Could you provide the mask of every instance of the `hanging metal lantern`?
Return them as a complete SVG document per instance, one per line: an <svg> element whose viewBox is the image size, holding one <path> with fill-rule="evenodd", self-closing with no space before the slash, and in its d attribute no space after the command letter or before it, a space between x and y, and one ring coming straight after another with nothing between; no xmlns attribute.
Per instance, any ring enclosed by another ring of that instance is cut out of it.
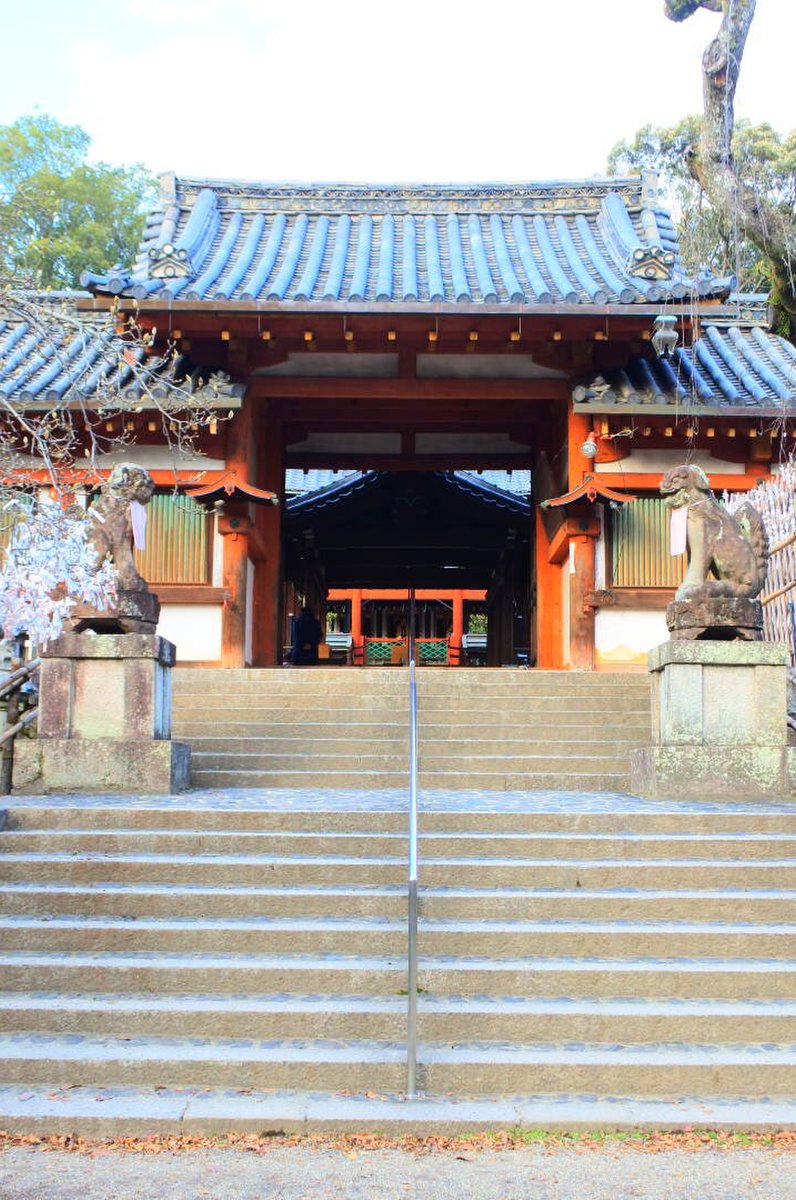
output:
<svg viewBox="0 0 796 1200"><path fill-rule="evenodd" d="M676 317L672 315L660 315L655 318L654 329L651 340L654 349L658 357L671 358L678 344L679 336L676 330Z"/></svg>

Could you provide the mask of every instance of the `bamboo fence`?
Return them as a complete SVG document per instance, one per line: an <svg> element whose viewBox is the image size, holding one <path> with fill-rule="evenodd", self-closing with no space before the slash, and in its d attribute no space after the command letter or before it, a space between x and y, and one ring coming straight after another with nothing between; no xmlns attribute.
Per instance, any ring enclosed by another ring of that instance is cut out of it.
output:
<svg viewBox="0 0 796 1200"><path fill-rule="evenodd" d="M767 640L785 643L789 648L792 667L796 667L796 463L790 462L783 465L778 475L744 494L726 495L725 502L729 511L734 513L747 500L761 513L768 534L770 550L767 584L761 597L763 605L765 636Z"/></svg>

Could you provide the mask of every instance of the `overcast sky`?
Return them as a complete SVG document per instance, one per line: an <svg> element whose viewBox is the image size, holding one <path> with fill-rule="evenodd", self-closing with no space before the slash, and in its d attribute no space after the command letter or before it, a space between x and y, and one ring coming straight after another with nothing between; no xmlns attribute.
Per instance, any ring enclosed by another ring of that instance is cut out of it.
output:
<svg viewBox="0 0 796 1200"><path fill-rule="evenodd" d="M0 0L4 44L0 90L0 124L37 109L84 127L93 137L93 157L116 163L142 161L153 171L248 179L426 181L574 178L602 173L610 146L645 122L669 123L700 106L702 50L718 26L717 16L702 12L678 26L663 16L663 0L362 0L4 0ZM744 62L737 107L740 114L771 123L783 132L796 126L796 91L793 74L796 16L795 0L759 0Z"/></svg>

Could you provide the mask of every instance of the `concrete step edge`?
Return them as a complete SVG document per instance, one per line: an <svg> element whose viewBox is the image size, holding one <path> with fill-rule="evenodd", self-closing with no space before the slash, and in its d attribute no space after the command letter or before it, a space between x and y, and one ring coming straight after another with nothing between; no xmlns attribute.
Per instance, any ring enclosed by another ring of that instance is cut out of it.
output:
<svg viewBox="0 0 796 1200"><path fill-rule="evenodd" d="M20 991L0 993L0 1012L35 1010L59 1012L109 1009L111 1013L137 1011L202 1013L219 1011L243 1013L317 1011L405 1013L407 1005L406 996L400 995L317 993L273 993L230 995L220 992L183 994L59 992ZM434 994L420 994L417 1009L422 1013L471 1013L506 1016L531 1014L657 1017L663 1015L687 1018L707 1015L719 1017L796 1016L796 1001L778 998L757 999L671 998L635 999L631 997L534 997L485 995L473 996Z"/></svg>
<svg viewBox="0 0 796 1200"><path fill-rule="evenodd" d="M388 1134L423 1134L461 1130L528 1128L596 1129L679 1128L686 1126L729 1128L790 1129L796 1127L796 1101L788 1096L738 1099L707 1095L678 1098L677 1104L661 1098L606 1098L584 1095L537 1095L460 1097L424 1095L411 1099L396 1093L357 1095L319 1092L183 1089L176 1091L143 1089L0 1087L0 1125L11 1132L62 1133L71 1129L84 1136L168 1134L221 1134L232 1129L257 1133L272 1129L286 1132L379 1130Z"/></svg>
<svg viewBox="0 0 796 1200"><path fill-rule="evenodd" d="M293 931L406 932L406 920L379 916L327 916L187 917L141 917L81 915L55 916L0 915L0 929L59 930L101 929L175 931ZM506 919L468 919L419 917L420 933L471 933L474 937L498 933L512 934L585 933L622 936L632 934L654 935L677 933L687 937L703 935L742 936L781 936L796 937L796 923L704 921L696 920L586 920L549 918L540 920Z"/></svg>
<svg viewBox="0 0 796 1200"><path fill-rule="evenodd" d="M313 1063L318 1062L401 1062L405 1056L405 1044L371 1039L294 1039L259 1041L255 1039L223 1039L152 1037L119 1038L84 1035L0 1034L0 1064L13 1060L37 1061L56 1060L60 1062L122 1059L126 1062L167 1061L175 1057L182 1061ZM441 1042L418 1043L418 1059L424 1063L522 1064L528 1066L545 1063L687 1065L796 1065L796 1045L764 1043L649 1043L626 1046L606 1043L557 1044L510 1042L500 1043L458 1042L454 1045Z"/></svg>

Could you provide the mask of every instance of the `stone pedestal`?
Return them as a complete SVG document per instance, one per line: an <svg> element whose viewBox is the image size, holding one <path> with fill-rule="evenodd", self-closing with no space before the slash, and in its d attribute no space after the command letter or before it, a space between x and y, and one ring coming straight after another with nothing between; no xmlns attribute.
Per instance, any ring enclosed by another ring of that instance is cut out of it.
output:
<svg viewBox="0 0 796 1200"><path fill-rule="evenodd" d="M190 746L171 741L171 670L175 661L175 646L155 635L67 633L51 644L41 657L38 740L17 742L18 763L14 782L40 788L46 792L65 791L140 793L170 793L190 786Z"/></svg>
<svg viewBox="0 0 796 1200"><path fill-rule="evenodd" d="M110 610L99 610L87 605L75 605L70 615L72 630L77 633L88 631L103 634L155 634L160 614L160 603L157 595L145 588L134 590L120 588L115 605Z"/></svg>
<svg viewBox="0 0 796 1200"><path fill-rule="evenodd" d="M652 679L652 745L633 753L631 760L631 789L640 796L665 799L743 799L792 796L796 772L796 748L787 747L786 700L788 653L784 645L743 641L670 641L651 650L648 661Z"/></svg>
<svg viewBox="0 0 796 1200"><path fill-rule="evenodd" d="M707 597L697 600L692 598L680 601L675 600L666 607L666 619L672 640L693 640L705 638L709 640L763 640L763 611L761 601L747 597Z"/></svg>

